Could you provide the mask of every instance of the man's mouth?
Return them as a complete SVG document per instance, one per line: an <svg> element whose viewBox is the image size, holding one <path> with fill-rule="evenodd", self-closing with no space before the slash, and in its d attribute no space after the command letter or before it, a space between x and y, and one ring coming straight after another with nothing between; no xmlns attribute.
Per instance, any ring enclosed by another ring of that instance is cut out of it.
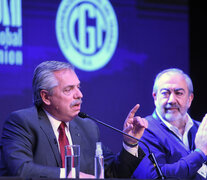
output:
<svg viewBox="0 0 207 180"><path fill-rule="evenodd" d="M76 100L71 103L71 107L80 107L82 103L82 102L81 98L80 100Z"/></svg>
<svg viewBox="0 0 207 180"><path fill-rule="evenodd" d="M179 108L177 107L167 107L169 108L165 108L166 112L172 112L179 111Z"/></svg>

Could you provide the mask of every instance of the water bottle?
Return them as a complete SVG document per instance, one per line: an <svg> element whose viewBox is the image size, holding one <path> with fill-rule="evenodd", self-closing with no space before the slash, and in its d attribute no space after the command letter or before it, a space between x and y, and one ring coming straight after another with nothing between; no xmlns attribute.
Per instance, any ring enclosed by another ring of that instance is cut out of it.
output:
<svg viewBox="0 0 207 180"><path fill-rule="evenodd" d="M97 142L96 145L95 160L95 170L94 168L95 174L95 178L98 179L104 179L104 160L102 146L101 142Z"/></svg>

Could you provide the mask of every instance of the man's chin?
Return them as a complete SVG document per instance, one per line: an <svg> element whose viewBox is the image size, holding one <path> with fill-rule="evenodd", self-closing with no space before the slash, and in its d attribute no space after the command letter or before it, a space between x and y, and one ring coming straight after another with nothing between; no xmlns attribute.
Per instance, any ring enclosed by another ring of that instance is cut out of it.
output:
<svg viewBox="0 0 207 180"><path fill-rule="evenodd" d="M80 108L78 111L77 109L74 113L74 117L77 117L80 111Z"/></svg>
<svg viewBox="0 0 207 180"><path fill-rule="evenodd" d="M175 113L168 113L165 115L165 119L170 122L175 121L181 118L181 116Z"/></svg>
<svg viewBox="0 0 207 180"><path fill-rule="evenodd" d="M78 113L81 111L79 110L77 111L72 112L74 113L70 113L70 115L68 115L69 119L68 117L68 121L70 121L74 119L74 118L78 116Z"/></svg>

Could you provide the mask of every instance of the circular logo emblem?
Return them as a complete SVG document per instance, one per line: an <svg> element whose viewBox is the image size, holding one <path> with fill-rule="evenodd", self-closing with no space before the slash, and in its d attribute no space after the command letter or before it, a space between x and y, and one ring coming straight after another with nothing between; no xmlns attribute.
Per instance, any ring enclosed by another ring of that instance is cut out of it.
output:
<svg viewBox="0 0 207 180"><path fill-rule="evenodd" d="M62 0L58 9L56 20L56 34L59 46L66 59L79 69L87 71L92 71L97 70L101 68L107 64L110 60L116 48L118 40L118 25L116 16L112 7L108 0Z"/></svg>

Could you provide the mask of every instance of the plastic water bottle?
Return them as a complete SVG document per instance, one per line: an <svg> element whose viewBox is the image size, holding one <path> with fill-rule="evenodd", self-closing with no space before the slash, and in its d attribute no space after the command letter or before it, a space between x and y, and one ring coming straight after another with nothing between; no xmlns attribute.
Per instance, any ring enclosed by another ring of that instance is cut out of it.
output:
<svg viewBox="0 0 207 180"><path fill-rule="evenodd" d="M94 168L95 174L95 178L98 179L104 179L104 160L102 146L101 142L97 142L96 145L95 160L95 170Z"/></svg>

